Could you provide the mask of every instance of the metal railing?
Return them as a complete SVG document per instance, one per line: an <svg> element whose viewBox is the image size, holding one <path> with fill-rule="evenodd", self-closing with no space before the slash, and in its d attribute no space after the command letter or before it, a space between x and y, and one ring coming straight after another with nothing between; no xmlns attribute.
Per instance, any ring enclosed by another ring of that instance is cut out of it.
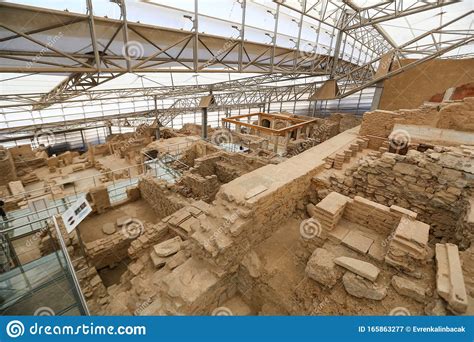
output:
<svg viewBox="0 0 474 342"><path fill-rule="evenodd" d="M51 233L50 229L45 230L51 240L49 251L42 252L37 250L38 246L33 242L39 239L39 235L35 234L27 239L9 236L12 228L0 233L0 241L5 242L0 246L5 257L2 261L2 268L0 274L0 283L8 285L0 289L0 313L4 315L90 315L65 244L56 221L53 215L52 220L56 234L56 239Z"/></svg>
<svg viewBox="0 0 474 342"><path fill-rule="evenodd" d="M66 194L62 193L59 199L53 190L53 185L46 190L42 189L41 195L31 196L39 190L28 191L21 194L25 199L42 198L49 195L52 199L46 199L47 203L47 207L40 210L31 210L31 208L26 208L14 210L7 213L8 218L4 223L4 227L0 228L0 232L9 232L16 236L21 236L44 228L46 218L50 217L54 214L59 214L65 211L67 207L80 197L85 195L88 190L81 191L74 185L72 193ZM126 190L138 184L139 177L143 175L150 174L155 177L172 183L178 175L169 172L167 164L161 164L156 158L145 162L121 169L112 170L107 173L121 172L128 169L128 178L124 179L116 179L112 176L112 180L101 185L106 185L111 203L116 203L126 199ZM85 181L93 179L96 186L95 177L103 177L103 174L75 179L75 181ZM129 171L134 168L142 170L135 176Z"/></svg>

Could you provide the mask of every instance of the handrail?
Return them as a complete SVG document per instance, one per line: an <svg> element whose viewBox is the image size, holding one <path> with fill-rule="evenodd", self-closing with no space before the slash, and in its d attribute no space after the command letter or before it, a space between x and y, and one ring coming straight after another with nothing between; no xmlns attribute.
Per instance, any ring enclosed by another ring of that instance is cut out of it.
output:
<svg viewBox="0 0 474 342"><path fill-rule="evenodd" d="M190 168L190 166L180 160L168 153L165 153L164 156L166 156L170 157L174 161L182 165L188 169Z"/></svg>
<svg viewBox="0 0 474 342"><path fill-rule="evenodd" d="M47 208L17 217L4 221L7 223L11 223L17 220L22 219L28 217L33 214L40 214L52 210L57 210L62 207L70 205L74 201L70 201L65 197L61 198L63 203L56 205L51 206ZM5 233L19 229L20 229L29 225L32 225L45 220L47 218L40 218L21 225L4 229L0 229L0 233ZM120 189L126 188L130 186L130 184L125 184L125 185L114 188L113 191L122 190ZM156 174L155 176L160 179L165 177L164 176L169 173L163 174ZM41 230L41 228L36 229L31 229L31 233L36 231ZM78 196L80 193L70 194L69 196ZM114 197L115 195L110 196ZM132 179L134 178L129 178ZM125 181L127 180L122 180Z"/></svg>
<svg viewBox="0 0 474 342"><path fill-rule="evenodd" d="M58 240L66 262L66 266L71 276L73 282L74 288L75 286L77 296L81 304L85 314L90 317L90 313L86 301L84 297L78 280L73 266L70 258L61 232L55 216L52 216L53 224L54 224Z"/></svg>
<svg viewBox="0 0 474 342"><path fill-rule="evenodd" d="M102 176L103 174L107 174L116 172L121 171L127 169L131 169L135 167L142 166L143 164L144 163L139 163L127 167L116 169L96 175L90 176L74 179L75 182L84 180ZM41 191L43 190L44 191L46 189L33 189L35 190L26 191L16 195L12 195L4 198L3 200L5 203L8 199L17 197L21 196L26 197L28 194ZM52 193L51 188L55 185L48 185L48 187L51 193ZM43 194L46 195L50 193L46 192Z"/></svg>

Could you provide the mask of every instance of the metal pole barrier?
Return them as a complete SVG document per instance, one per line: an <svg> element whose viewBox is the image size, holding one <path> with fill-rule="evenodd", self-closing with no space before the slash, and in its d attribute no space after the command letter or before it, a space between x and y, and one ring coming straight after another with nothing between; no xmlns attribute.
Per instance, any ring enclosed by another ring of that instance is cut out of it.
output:
<svg viewBox="0 0 474 342"><path fill-rule="evenodd" d="M84 297L78 280L76 275L64 241L55 216L52 217L59 243L64 255L69 273L71 274L71 278L76 289L77 296L83 308L84 312L88 317L90 314L86 301Z"/></svg>

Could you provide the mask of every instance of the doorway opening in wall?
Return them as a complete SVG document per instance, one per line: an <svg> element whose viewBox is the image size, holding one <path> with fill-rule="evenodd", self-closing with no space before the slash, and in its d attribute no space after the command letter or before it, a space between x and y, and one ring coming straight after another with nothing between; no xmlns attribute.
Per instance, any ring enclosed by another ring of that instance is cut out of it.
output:
<svg viewBox="0 0 474 342"><path fill-rule="evenodd" d="M270 128L271 122L270 124L270 120L266 119L262 119L261 124L264 127Z"/></svg>

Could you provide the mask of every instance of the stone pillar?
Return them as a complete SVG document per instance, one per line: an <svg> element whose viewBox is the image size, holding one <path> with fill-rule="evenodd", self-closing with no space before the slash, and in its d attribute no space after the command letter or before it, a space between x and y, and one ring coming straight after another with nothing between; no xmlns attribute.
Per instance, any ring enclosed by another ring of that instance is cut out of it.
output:
<svg viewBox="0 0 474 342"><path fill-rule="evenodd" d="M285 154L287 151L288 146L291 136L291 132L286 132L285 140L284 144Z"/></svg>
<svg viewBox="0 0 474 342"><path fill-rule="evenodd" d="M302 127L301 127L297 129L296 139L298 139L296 140L300 139L301 135Z"/></svg>
<svg viewBox="0 0 474 342"><path fill-rule="evenodd" d="M204 140L208 139L207 138L207 108L202 108L202 121L201 134L201 138Z"/></svg>

